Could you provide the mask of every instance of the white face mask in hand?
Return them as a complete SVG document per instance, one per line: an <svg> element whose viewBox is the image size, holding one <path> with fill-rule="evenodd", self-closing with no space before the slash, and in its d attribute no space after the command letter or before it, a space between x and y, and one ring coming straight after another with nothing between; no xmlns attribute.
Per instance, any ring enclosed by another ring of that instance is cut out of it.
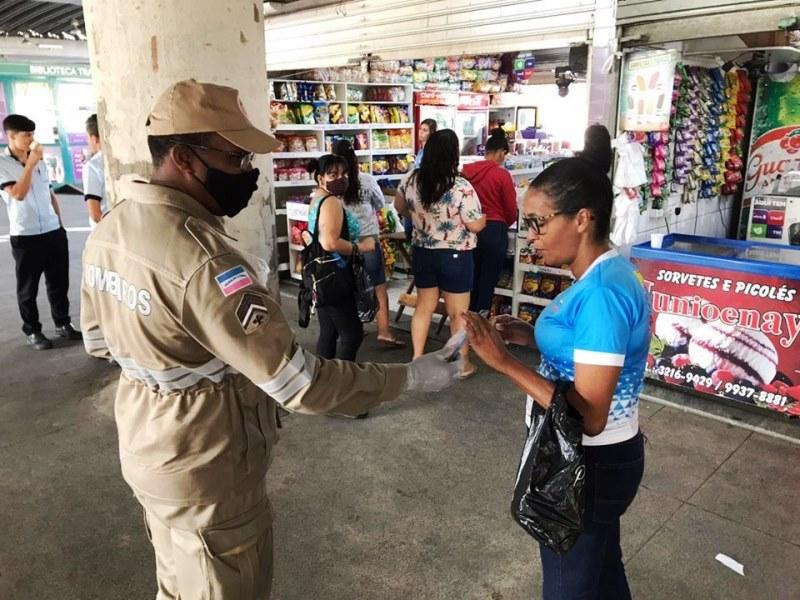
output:
<svg viewBox="0 0 800 600"><path fill-rule="evenodd" d="M424 392L437 392L443 390L454 382L463 368L463 361L459 354L455 360L448 362L452 355L452 349L446 347L439 351L421 356L407 365L408 370L407 391Z"/></svg>

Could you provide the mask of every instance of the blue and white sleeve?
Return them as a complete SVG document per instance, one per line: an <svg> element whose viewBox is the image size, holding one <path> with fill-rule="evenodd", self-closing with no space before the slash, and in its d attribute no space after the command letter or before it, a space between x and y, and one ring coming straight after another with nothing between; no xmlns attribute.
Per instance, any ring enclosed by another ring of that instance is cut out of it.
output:
<svg viewBox="0 0 800 600"><path fill-rule="evenodd" d="M632 325L624 300L618 293L606 288L595 288L586 292L584 299L576 314L574 325L575 338L573 359L576 364L619 367L623 366L630 337Z"/></svg>

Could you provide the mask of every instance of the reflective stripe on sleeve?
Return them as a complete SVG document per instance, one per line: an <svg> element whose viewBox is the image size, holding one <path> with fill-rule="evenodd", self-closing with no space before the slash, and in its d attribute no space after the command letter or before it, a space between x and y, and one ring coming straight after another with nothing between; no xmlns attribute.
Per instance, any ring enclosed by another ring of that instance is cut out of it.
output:
<svg viewBox="0 0 800 600"><path fill-rule="evenodd" d="M299 345L291 360L282 367L271 381L259 385L259 387L279 403L285 404L305 388L310 385L316 370L317 358L305 352Z"/></svg>

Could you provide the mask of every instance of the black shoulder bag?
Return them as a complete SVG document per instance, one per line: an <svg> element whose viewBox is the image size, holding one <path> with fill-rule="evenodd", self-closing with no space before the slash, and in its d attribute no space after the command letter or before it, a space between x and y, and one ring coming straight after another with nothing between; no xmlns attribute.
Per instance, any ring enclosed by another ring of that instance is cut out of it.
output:
<svg viewBox="0 0 800 600"><path fill-rule="evenodd" d="M378 300L373 283L367 271L364 258L357 250L352 257L352 267L354 275L355 285L355 298L356 306L359 318L363 323L368 323L373 321L378 311Z"/></svg>
<svg viewBox="0 0 800 600"><path fill-rule="evenodd" d="M302 273L301 289L298 295L298 305L300 312L298 321L301 327L307 327L311 312L315 306L338 305L352 301L355 290L355 279L351 262L336 253L328 253L319 242L319 214L325 201L333 195L328 194L319 202L318 217L312 235L312 241L301 251ZM349 241L349 236L346 217L343 210L343 223L340 237Z"/></svg>

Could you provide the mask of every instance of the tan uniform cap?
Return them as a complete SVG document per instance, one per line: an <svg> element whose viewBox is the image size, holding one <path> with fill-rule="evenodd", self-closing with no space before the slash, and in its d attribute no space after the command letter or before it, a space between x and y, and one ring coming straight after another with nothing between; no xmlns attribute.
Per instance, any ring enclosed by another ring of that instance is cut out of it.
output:
<svg viewBox="0 0 800 600"><path fill-rule="evenodd" d="M255 127L249 119L236 89L189 79L174 84L163 93L157 101L148 118L147 125L148 135L160 136L215 132L230 142L247 151L260 154L272 152L280 146L275 138Z"/></svg>

